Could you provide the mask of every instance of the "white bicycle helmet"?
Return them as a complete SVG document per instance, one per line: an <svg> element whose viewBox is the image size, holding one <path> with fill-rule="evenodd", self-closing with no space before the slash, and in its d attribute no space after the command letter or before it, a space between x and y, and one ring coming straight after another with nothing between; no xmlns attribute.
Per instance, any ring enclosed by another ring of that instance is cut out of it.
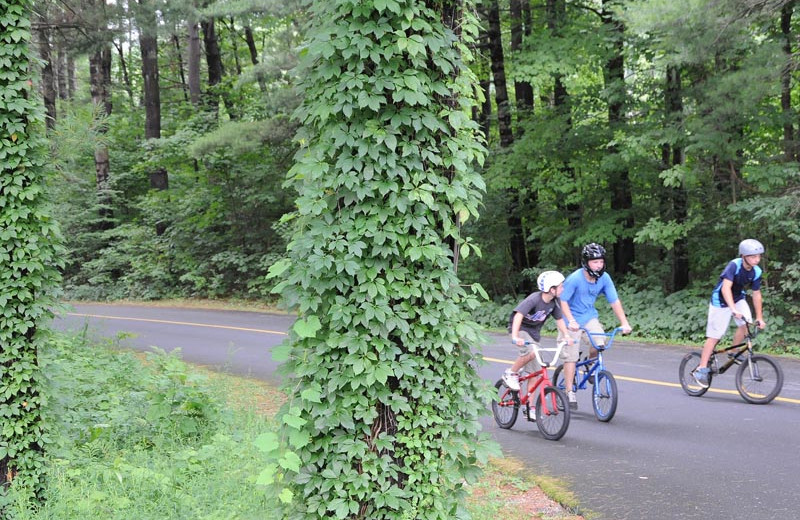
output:
<svg viewBox="0 0 800 520"><path fill-rule="evenodd" d="M741 241L738 248L740 256L755 255L760 254L764 254L765 250L764 246L758 240L752 239L746 239Z"/></svg>
<svg viewBox="0 0 800 520"><path fill-rule="evenodd" d="M556 271L544 271L538 276L537 281L537 285L540 291L544 292L548 292L552 287L555 287L562 283L565 279L565 278L560 272Z"/></svg>

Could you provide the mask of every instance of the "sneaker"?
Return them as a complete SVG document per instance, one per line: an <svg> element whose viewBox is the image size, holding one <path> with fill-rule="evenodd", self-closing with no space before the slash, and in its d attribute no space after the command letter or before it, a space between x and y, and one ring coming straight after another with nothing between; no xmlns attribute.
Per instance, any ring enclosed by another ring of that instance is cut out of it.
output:
<svg viewBox="0 0 800 520"><path fill-rule="evenodd" d="M577 394L573 391L568 391L567 394L569 405L571 410L577 410L578 406L576 395Z"/></svg>
<svg viewBox="0 0 800 520"><path fill-rule="evenodd" d="M709 388L709 376L710 370L706 367L699 367L693 371L694 378L698 385L704 388Z"/></svg>
<svg viewBox="0 0 800 520"><path fill-rule="evenodd" d="M530 421L536 421L536 415L535 408L531 407L529 410L528 417Z"/></svg>
<svg viewBox="0 0 800 520"><path fill-rule="evenodd" d="M515 391L520 391L519 374L512 372L508 368L504 373L502 377L503 381L510 390Z"/></svg>

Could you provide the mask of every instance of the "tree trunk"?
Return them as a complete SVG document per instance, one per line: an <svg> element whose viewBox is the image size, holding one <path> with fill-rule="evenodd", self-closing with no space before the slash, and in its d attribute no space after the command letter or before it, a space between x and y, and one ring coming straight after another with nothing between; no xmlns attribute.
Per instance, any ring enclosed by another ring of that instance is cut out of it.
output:
<svg viewBox="0 0 800 520"><path fill-rule="evenodd" d="M680 69L674 65L667 68L665 91L665 130L669 133L683 126L683 113L681 75ZM688 241L685 236L681 236L674 243L671 255L672 256L670 292L685 289L689 283L689 262ZM663 192L666 199L666 207L661 211L679 224L684 224L688 217L688 195L683 181L680 186L665 187ZM684 153L680 141L670 144L665 144L662 149L662 163L665 170L684 163Z"/></svg>
<svg viewBox="0 0 800 520"><path fill-rule="evenodd" d="M56 60L57 66L55 72L56 76L57 94L58 98L62 100L69 100L67 66L68 68L67 54L64 42L59 40L57 47L57 55Z"/></svg>
<svg viewBox="0 0 800 520"><path fill-rule="evenodd" d="M784 41L783 48L785 64L781 72L781 106L784 120L783 125L783 147L786 162L800 159L797 143L795 139L794 122L791 99L792 79L794 68L794 62L792 44L794 38L791 26L791 21L795 2L791 1L783 6L781 13L781 29Z"/></svg>
<svg viewBox="0 0 800 520"><path fill-rule="evenodd" d="M200 104L201 97L200 64L200 57L201 53L200 44L200 40L197 22L188 21L188 63L187 67L188 73L188 83L191 103L196 106Z"/></svg>
<svg viewBox="0 0 800 520"><path fill-rule="evenodd" d="M500 147L508 147L513 141L511 122L511 116L505 71L505 67L501 33L501 29L498 0L489 0L487 7L487 16L488 28L487 33L492 75L495 89L495 99L497 107L498 130L500 137Z"/></svg>
<svg viewBox="0 0 800 520"><path fill-rule="evenodd" d="M161 135L160 93L157 39L155 35L155 11L147 13L145 23L140 25L140 49L142 56L142 68L145 114L145 139L159 139ZM150 187L157 190L168 190L168 177L166 168L160 167L149 172ZM156 232L159 236L165 231L166 225L163 221L156 224Z"/></svg>
<svg viewBox="0 0 800 520"><path fill-rule="evenodd" d="M142 58L142 66L143 88L145 111L145 138L148 139L160 138L160 95L157 38L148 34L142 33L139 39Z"/></svg>
<svg viewBox="0 0 800 520"><path fill-rule="evenodd" d="M230 22L230 26L229 30L231 38L231 44L233 52L234 62L237 76L241 76L242 70L241 64L239 59L238 46L239 45L238 38L238 34L236 30L234 17L230 17L229 24Z"/></svg>
<svg viewBox="0 0 800 520"><path fill-rule="evenodd" d="M90 86L92 102L98 112L101 112L101 116L110 116L112 111L111 90L111 50L106 47L91 55L89 59L90 69ZM96 189L99 208L99 229L109 229L113 226L110 219L113 215L111 195L109 187L110 161L108 148L101 138L95 146ZM100 125L99 133L104 133L105 125Z"/></svg>
<svg viewBox="0 0 800 520"><path fill-rule="evenodd" d="M123 78L123 87L128 95L129 104L132 108L135 104L132 86L128 71L126 60L122 46L115 41L113 43L117 51L121 70Z"/></svg>
<svg viewBox="0 0 800 520"><path fill-rule="evenodd" d="M57 120L56 103L57 94L52 60L51 39L50 31L48 28L48 22L45 18L40 18L40 25L36 32L38 41L39 55L42 62L41 85L44 106L47 115L46 120L46 126L49 132L54 128Z"/></svg>
<svg viewBox="0 0 800 520"><path fill-rule="evenodd" d="M523 36L530 33L530 27L525 24L525 20L523 19L522 0L511 0L510 4L511 22L511 44L510 48L514 56L522 50ZM525 114L533 109L533 90L531 82L515 79L514 87L518 112L518 122ZM518 124L517 132L521 131Z"/></svg>
<svg viewBox="0 0 800 520"><path fill-rule="evenodd" d="M248 24L244 28L245 39L248 49L251 63L254 65L259 65L258 54L252 29ZM262 74L259 72L257 75L257 79L261 92L265 93L267 89L266 83Z"/></svg>
<svg viewBox="0 0 800 520"><path fill-rule="evenodd" d="M608 97L609 139L613 140L617 132L623 130L625 123L624 108L627 95L625 87L624 68L624 24L616 18L610 8L611 0L604 0L601 18L607 34L612 38L611 50L605 65L604 72L605 91ZM617 274L624 274L630 272L635 258L634 240L632 235L634 226L632 190L627 167L619 166L609 173L609 184L612 190L611 210L621 219L622 229L614 245L614 269ZM617 145L611 145L606 148L610 156L620 155ZM623 160L617 160L612 163L623 164Z"/></svg>

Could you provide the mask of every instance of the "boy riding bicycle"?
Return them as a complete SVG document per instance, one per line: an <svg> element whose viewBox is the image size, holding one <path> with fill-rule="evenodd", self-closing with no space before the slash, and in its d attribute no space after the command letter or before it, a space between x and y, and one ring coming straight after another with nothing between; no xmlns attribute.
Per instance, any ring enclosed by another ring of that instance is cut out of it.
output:
<svg viewBox="0 0 800 520"><path fill-rule="evenodd" d="M605 270L605 260L606 250L601 244L589 243L583 247L581 254L582 267L570 274L564 283L564 289L561 301L562 312L568 330L559 334L559 341L563 338L573 339L575 347L571 348L567 347L562 350L561 356L564 361L564 381L573 381L582 341L584 346L589 349L588 358L597 357L597 351L592 348L587 338L583 338L581 327L592 333L601 334L605 332L598 318L598 312L595 307L596 300L600 294L604 294L611 308L618 319L625 335L632 331L610 275ZM567 394L571 409L577 409L577 400L574 390L568 389ZM602 345L604 340L602 336L597 336L596 341ZM572 341L567 345L573 345Z"/></svg>
<svg viewBox="0 0 800 520"><path fill-rule="evenodd" d="M744 239L739 245L738 249L740 257L730 261L723 270L712 293L709 307L705 342L699 364L693 374L698 385L707 388L709 384L709 372L708 363L712 352L729 327L732 316L737 326L733 341L734 345L742 342L746 333L746 322L752 322L752 314L746 300L746 290L748 286L752 289L752 299L758 327L763 330L767 324L763 321L761 289L762 270L758 265L765 250L763 245L756 239Z"/></svg>
<svg viewBox="0 0 800 520"><path fill-rule="evenodd" d="M502 378L508 389L520 391L519 372L526 364L531 363L530 372L535 372L541 368L536 358L534 346L538 346L540 339L540 332L543 325L548 316L552 315L556 322L558 329L566 334L567 330L562 319L562 314L559 297L563 289L564 276L556 271L543 271L536 280L539 291L532 293L519 303L509 317L509 329L511 334L512 342L519 347L519 356L510 368L505 371ZM571 345L572 339L567 335L567 343Z"/></svg>

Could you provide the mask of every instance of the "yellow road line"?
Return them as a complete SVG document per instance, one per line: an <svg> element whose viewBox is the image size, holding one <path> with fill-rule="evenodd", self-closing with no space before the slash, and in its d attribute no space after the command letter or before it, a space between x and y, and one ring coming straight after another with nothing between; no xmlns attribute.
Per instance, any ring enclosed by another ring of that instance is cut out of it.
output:
<svg viewBox="0 0 800 520"><path fill-rule="evenodd" d="M614 374L614 379L639 383L663 386L681 388L681 384L654 380L631 377ZM738 391L733 390L717 389L711 388L707 391L710 392L722 394L739 395ZM512 365L513 361L483 356L483 359L487 361ZM800 404L800 399L787 398L778 396L774 400L784 402L795 404Z"/></svg>
<svg viewBox="0 0 800 520"><path fill-rule="evenodd" d="M283 332L264 329L258 329L239 327L188 322L184 322L165 320L138 318L124 317L77 313L66 313L67 315L74 316L95 318L110 319L128 321L150 322L155 323L169 324L200 327L225 329L261 333L281 335L288 335Z"/></svg>

